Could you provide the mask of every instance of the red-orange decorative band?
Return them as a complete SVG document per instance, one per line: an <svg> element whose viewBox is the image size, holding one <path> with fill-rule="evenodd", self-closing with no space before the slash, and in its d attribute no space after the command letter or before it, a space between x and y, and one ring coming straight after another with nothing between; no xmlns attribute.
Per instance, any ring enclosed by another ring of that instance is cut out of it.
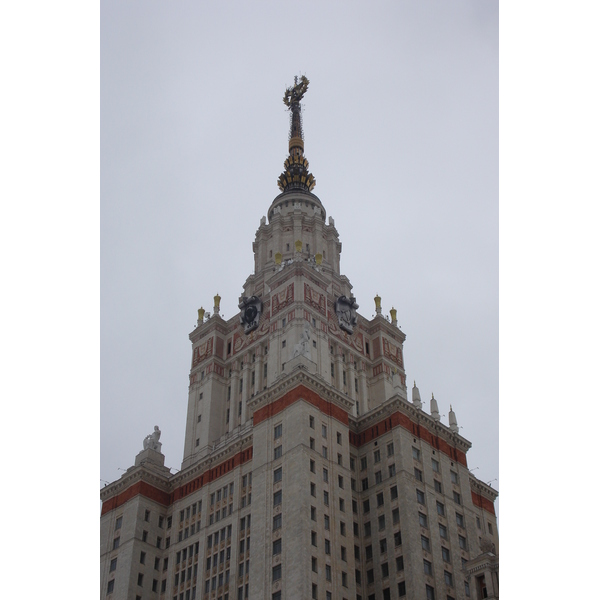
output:
<svg viewBox="0 0 600 600"><path fill-rule="evenodd" d="M101 516L119 507L137 495L141 495L168 507L175 502L201 488L205 485L227 474L237 467L252 459L253 453L253 447L249 448L237 454L233 457L206 471L191 481L177 488L171 493L165 492L144 481L137 482L122 492L104 502L102 506Z"/></svg>
<svg viewBox="0 0 600 600"><path fill-rule="evenodd" d="M489 512L495 516L495 510L493 502L479 494L471 490L473 504Z"/></svg>
<svg viewBox="0 0 600 600"><path fill-rule="evenodd" d="M389 431L395 427L400 426L411 432L414 436L427 442L434 448L447 455L453 460L467 467L466 454L463 452L449 445L446 441L439 437L432 434L424 427L412 421L409 417L404 414L399 412L395 412L390 416L367 429L359 434L349 432L350 443L356 447L359 447L373 440Z"/></svg>
<svg viewBox="0 0 600 600"><path fill-rule="evenodd" d="M301 399L316 407L323 413L331 416L345 425L349 425L348 414L346 411L332 403L322 399L319 395L303 385L299 385L275 401L254 412L253 417L253 422L254 426L263 421L277 414L285 409L292 404Z"/></svg>

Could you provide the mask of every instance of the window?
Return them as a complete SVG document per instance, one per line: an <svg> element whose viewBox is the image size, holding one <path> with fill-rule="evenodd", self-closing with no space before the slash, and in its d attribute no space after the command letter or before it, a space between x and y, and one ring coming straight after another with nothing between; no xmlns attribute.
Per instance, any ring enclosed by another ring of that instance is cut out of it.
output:
<svg viewBox="0 0 600 600"><path fill-rule="evenodd" d="M388 539L384 538L380 540L380 554L385 554L387 551L387 540Z"/></svg>
<svg viewBox="0 0 600 600"><path fill-rule="evenodd" d="M402 540L401 533L402 532L398 531L394 533L394 542L396 547L402 544Z"/></svg>
<svg viewBox="0 0 600 600"><path fill-rule="evenodd" d="M422 472L422 471L416 468L414 468L414 473L415 479L421 482L423 481Z"/></svg>
<svg viewBox="0 0 600 600"><path fill-rule="evenodd" d="M317 600L318 596L318 594L317 596L318 590L317 585L313 583L312 586L312 599Z"/></svg>
<svg viewBox="0 0 600 600"><path fill-rule="evenodd" d="M443 560L448 563L450 563L450 552L448 548L442 546L441 551Z"/></svg>
<svg viewBox="0 0 600 600"><path fill-rule="evenodd" d="M393 523L395 524L399 523L399 510L400 509L396 508L392 511Z"/></svg>
<svg viewBox="0 0 600 600"><path fill-rule="evenodd" d="M274 483L280 482L282 479L282 467L278 467L274 472L273 479Z"/></svg>
<svg viewBox="0 0 600 600"><path fill-rule="evenodd" d="M479 517L476 517L476 524L477 528L481 530L481 522Z"/></svg>
<svg viewBox="0 0 600 600"><path fill-rule="evenodd" d="M316 507L312 506L311 507L311 520L316 521Z"/></svg>
<svg viewBox="0 0 600 600"><path fill-rule="evenodd" d="M281 600L282 596L281 595L281 591L277 591L272 594L272 600Z"/></svg>
<svg viewBox="0 0 600 600"><path fill-rule="evenodd" d="M331 550L330 541L331 540L325 539L325 545L324 543L325 549L325 554L329 555L331 554Z"/></svg>
<svg viewBox="0 0 600 600"><path fill-rule="evenodd" d="M367 580L368 584L370 584L374 583L374 571L373 569L369 569L367 572Z"/></svg>
<svg viewBox="0 0 600 600"><path fill-rule="evenodd" d="M282 502L282 491L280 490L276 492L275 492L273 496L273 505L276 506L281 504Z"/></svg>
<svg viewBox="0 0 600 600"><path fill-rule="evenodd" d="M439 530L440 536L442 539L446 539L448 538L447 529L444 525L440 524L439 525Z"/></svg>
<svg viewBox="0 0 600 600"><path fill-rule="evenodd" d="M326 459L328 458L328 452L327 447L323 446L322 449L322 457Z"/></svg>
<svg viewBox="0 0 600 600"><path fill-rule="evenodd" d="M466 538L460 535L458 536L459 542L459 547L464 550L467 550L467 542Z"/></svg>
<svg viewBox="0 0 600 600"><path fill-rule="evenodd" d="M314 429L315 421L313 416L309 416L309 427L313 429Z"/></svg>
<svg viewBox="0 0 600 600"><path fill-rule="evenodd" d="M389 577L389 569L388 564L386 561L384 564L383 562L381 566L382 576L384 578Z"/></svg>
<svg viewBox="0 0 600 600"><path fill-rule="evenodd" d="M385 515L380 515L378 518L378 525L379 531L383 531L385 528Z"/></svg>
<svg viewBox="0 0 600 600"><path fill-rule="evenodd" d="M113 579L108 582L107 590L107 594L109 594L113 592L114 590L114 579Z"/></svg>
<svg viewBox="0 0 600 600"><path fill-rule="evenodd" d="M367 521L364 525L364 533L365 537L370 537L371 535L371 525L370 521Z"/></svg>
<svg viewBox="0 0 600 600"><path fill-rule="evenodd" d="M323 468L323 480L324 482L328 482L328 470L325 468Z"/></svg>
<svg viewBox="0 0 600 600"><path fill-rule="evenodd" d="M120 543L120 537L115 537L113 541L113 550L117 549L119 547Z"/></svg>
<svg viewBox="0 0 600 600"><path fill-rule="evenodd" d="M347 562L347 552L346 547L342 546L341 547L341 559L345 562Z"/></svg>
<svg viewBox="0 0 600 600"><path fill-rule="evenodd" d="M276 581L281 579L281 574L282 568L280 563L272 568L272 581Z"/></svg>
<svg viewBox="0 0 600 600"><path fill-rule="evenodd" d="M346 526L344 522L340 522L340 534L345 537L346 535Z"/></svg>
<svg viewBox="0 0 600 600"><path fill-rule="evenodd" d="M393 455L394 455L394 446L393 442L388 444L387 445L387 456L389 457Z"/></svg>
<svg viewBox="0 0 600 600"><path fill-rule="evenodd" d="M493 535L493 533L492 524L488 522L488 530L491 535Z"/></svg>
<svg viewBox="0 0 600 600"><path fill-rule="evenodd" d="M431 460L432 466L432 470L437 473L439 473L439 462L435 459L432 458Z"/></svg>
<svg viewBox="0 0 600 600"><path fill-rule="evenodd" d="M316 484L311 482L310 486L310 490L311 496L316 497Z"/></svg>
<svg viewBox="0 0 600 600"><path fill-rule="evenodd" d="M316 532L312 531L311 532L311 544L316 547L317 545L317 536Z"/></svg>
<svg viewBox="0 0 600 600"><path fill-rule="evenodd" d="M462 514L456 513L456 521L458 526L462 528L464 528L464 518Z"/></svg>
<svg viewBox="0 0 600 600"><path fill-rule="evenodd" d="M453 578L451 573L447 571L444 571L444 579L446 584L450 586L453 586Z"/></svg>
<svg viewBox="0 0 600 600"><path fill-rule="evenodd" d="M416 460L420 460L420 452L417 448L413 447L412 448L412 454L414 459Z"/></svg>
<svg viewBox="0 0 600 600"><path fill-rule="evenodd" d="M368 478L364 478L361 483L362 485L362 490L365 491L368 489Z"/></svg>
<svg viewBox="0 0 600 600"><path fill-rule="evenodd" d="M115 526L115 530L121 529L123 517L121 516L120 516L116 519Z"/></svg>
<svg viewBox="0 0 600 600"><path fill-rule="evenodd" d="M394 500L398 498L398 495L397 486L395 485L390 488L391 500Z"/></svg>
<svg viewBox="0 0 600 600"><path fill-rule="evenodd" d="M323 494L323 501L325 505L325 506L329 506L329 493L326 491L324 491Z"/></svg>
<svg viewBox="0 0 600 600"><path fill-rule="evenodd" d="M372 552L372 545L368 545L365 549L365 556L367 561L372 560L373 553Z"/></svg>
<svg viewBox="0 0 600 600"><path fill-rule="evenodd" d="M382 475L381 471L377 471L375 474L375 483L376 485L382 482Z"/></svg>
<svg viewBox="0 0 600 600"><path fill-rule="evenodd" d="M282 424L278 424L274 429L274 439L278 439L282 434Z"/></svg>
<svg viewBox="0 0 600 600"><path fill-rule="evenodd" d="M314 438L310 438L309 443L310 448L311 450L315 450L315 442Z"/></svg>
<svg viewBox="0 0 600 600"><path fill-rule="evenodd" d="M466 581L464 582L465 594L466 597L470 597L470 588L469 583L470 582Z"/></svg>
<svg viewBox="0 0 600 600"><path fill-rule="evenodd" d="M310 471L313 473L315 473L315 461L311 459L310 462Z"/></svg>
<svg viewBox="0 0 600 600"><path fill-rule="evenodd" d="M377 507L381 507L384 503L384 497L383 492L379 492L376 497L377 501Z"/></svg>
<svg viewBox="0 0 600 600"><path fill-rule="evenodd" d="M452 483L457 484L458 484L458 475L456 472L452 471L450 471L451 479Z"/></svg>
<svg viewBox="0 0 600 600"><path fill-rule="evenodd" d="M364 514L368 514L370 511L370 503L369 499L367 499L363 501L363 512Z"/></svg>
<svg viewBox="0 0 600 600"><path fill-rule="evenodd" d="M432 575L432 566L431 562L427 560L423 560L424 569L424 573L427 575Z"/></svg>
<svg viewBox="0 0 600 600"><path fill-rule="evenodd" d="M374 462L376 463L380 462L381 459L380 454L380 450L376 450L374 453Z"/></svg>
<svg viewBox="0 0 600 600"><path fill-rule="evenodd" d="M423 505L425 504L425 496L423 491L417 489L416 492L418 504L419 503Z"/></svg>
<svg viewBox="0 0 600 600"><path fill-rule="evenodd" d="M326 425L322 425L322 437L326 438L327 436L327 427Z"/></svg>
<svg viewBox="0 0 600 600"><path fill-rule="evenodd" d="M419 512L419 522L421 527L427 528L427 516L424 514Z"/></svg>
<svg viewBox="0 0 600 600"><path fill-rule="evenodd" d="M428 585L426 585L426 596L427 600L435 600L434 588Z"/></svg>
<svg viewBox="0 0 600 600"><path fill-rule="evenodd" d="M113 558L115 559L112 559L110 565L109 572L113 572L116 570L117 562L117 558Z"/></svg>
<svg viewBox="0 0 600 600"><path fill-rule="evenodd" d="M344 481L343 476L339 475L338 476L338 486L340 489L344 489Z"/></svg>
<svg viewBox="0 0 600 600"><path fill-rule="evenodd" d="M282 548L282 542L281 538L277 539L278 540L273 541L273 555L277 555L281 554Z"/></svg>
<svg viewBox="0 0 600 600"><path fill-rule="evenodd" d="M388 466L388 469L389 477L393 477L396 473L396 467L394 463L392 463L392 464Z"/></svg>
<svg viewBox="0 0 600 600"><path fill-rule="evenodd" d="M360 462L360 469L363 470L367 469L367 458L365 457L361 457Z"/></svg>
<svg viewBox="0 0 600 600"><path fill-rule="evenodd" d="M399 597L403 597L406 596L406 586L405 581L403 581L398 583L398 595Z"/></svg>
<svg viewBox="0 0 600 600"><path fill-rule="evenodd" d="M347 578L347 574L346 572L342 572L342 586L347 588L348 586ZM329 594L329 600L331 600L331 594Z"/></svg>
<svg viewBox="0 0 600 600"><path fill-rule="evenodd" d="M441 494L442 492L442 486L441 482L436 479L434 479L434 488L436 492Z"/></svg>
<svg viewBox="0 0 600 600"><path fill-rule="evenodd" d="M274 448L274 460L281 458L282 454L282 445L280 445Z"/></svg>
<svg viewBox="0 0 600 600"><path fill-rule="evenodd" d="M424 536L421 536L422 549L428 552L430 552L430 543L428 538Z"/></svg>
<svg viewBox="0 0 600 600"><path fill-rule="evenodd" d="M279 514L273 517L273 531L277 530L277 529L281 528L282 524L282 516L283 515Z"/></svg>
<svg viewBox="0 0 600 600"><path fill-rule="evenodd" d="M137 585L139 586L143 586L143 574L141 573L138 574Z"/></svg>
<svg viewBox="0 0 600 600"><path fill-rule="evenodd" d="M311 567L313 572L318 572L317 562L317 558L316 557L312 557L311 560Z"/></svg>
<svg viewBox="0 0 600 600"><path fill-rule="evenodd" d="M403 556L398 556L396 559L396 570L399 572L404 570L404 567Z"/></svg>
<svg viewBox="0 0 600 600"><path fill-rule="evenodd" d="M342 434L339 432L337 432L336 435L337 442L340 446L342 443Z"/></svg>
<svg viewBox="0 0 600 600"><path fill-rule="evenodd" d="M453 494L453 498L454 502L460 505L461 503L461 501L460 494L454 491Z"/></svg>

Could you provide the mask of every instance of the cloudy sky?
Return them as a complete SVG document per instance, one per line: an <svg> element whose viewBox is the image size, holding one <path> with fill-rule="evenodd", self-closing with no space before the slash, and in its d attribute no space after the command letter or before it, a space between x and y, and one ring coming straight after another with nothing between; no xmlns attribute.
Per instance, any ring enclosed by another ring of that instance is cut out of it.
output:
<svg viewBox="0 0 600 600"><path fill-rule="evenodd" d="M305 74L311 82L304 100L305 153L317 182L315 192L335 222L342 242L341 270L352 282L361 313L369 319L374 313L373 297L379 293L385 313L395 306L405 336L405 367L410 388L415 379L425 402L434 393L444 416L452 405L463 435L474 444L467 457L475 475L498 489L498 402L499 398L498 235L498 6L496 2L317 2L289 3L127 2L104 0L101 6L101 479L115 481L141 451L143 439L158 423L167 465L177 470L181 465L191 351L189 339L200 305L212 312L214 294L220 293L224 318L234 317L243 283L253 270L252 243L261 218L278 192L276 181L287 153L288 115L281 97L296 75Z"/></svg>

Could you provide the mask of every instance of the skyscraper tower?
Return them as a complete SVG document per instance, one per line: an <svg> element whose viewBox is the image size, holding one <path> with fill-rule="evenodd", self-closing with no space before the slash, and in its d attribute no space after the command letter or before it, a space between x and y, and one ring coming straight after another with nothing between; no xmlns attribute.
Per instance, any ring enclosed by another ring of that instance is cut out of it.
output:
<svg viewBox="0 0 600 600"><path fill-rule="evenodd" d="M405 338L392 308L389 320L382 313L380 296L375 296L375 316L371 321L361 316L348 279L340 273L341 244L334 222L313 190L316 184L304 154L301 103L310 81L303 76L287 89L283 100L290 110L289 154L277 183L281 191L260 222L253 245L255 270L244 283L237 316L226 321L220 315L220 296L215 296L212 317L199 309L197 327L191 332L192 354L183 462L176 475L164 466L158 426L146 439L134 465L119 479L101 490L101 597L116 599L230 600L333 599L360 600L498 598L498 534L493 504L498 493L468 472L466 455L471 443L460 435L455 412L450 408L448 425L441 423L438 402L432 395L430 413L426 412L415 384L408 399L403 355Z"/></svg>

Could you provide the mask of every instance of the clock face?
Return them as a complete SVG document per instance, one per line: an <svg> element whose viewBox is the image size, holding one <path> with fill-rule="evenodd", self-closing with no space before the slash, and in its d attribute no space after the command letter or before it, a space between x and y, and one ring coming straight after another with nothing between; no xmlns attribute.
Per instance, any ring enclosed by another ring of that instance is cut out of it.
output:
<svg viewBox="0 0 600 600"><path fill-rule="evenodd" d="M256 307L252 305L253 306L248 306L245 310L244 314L245 320L248 324L252 323L256 317L257 313L258 312Z"/></svg>

